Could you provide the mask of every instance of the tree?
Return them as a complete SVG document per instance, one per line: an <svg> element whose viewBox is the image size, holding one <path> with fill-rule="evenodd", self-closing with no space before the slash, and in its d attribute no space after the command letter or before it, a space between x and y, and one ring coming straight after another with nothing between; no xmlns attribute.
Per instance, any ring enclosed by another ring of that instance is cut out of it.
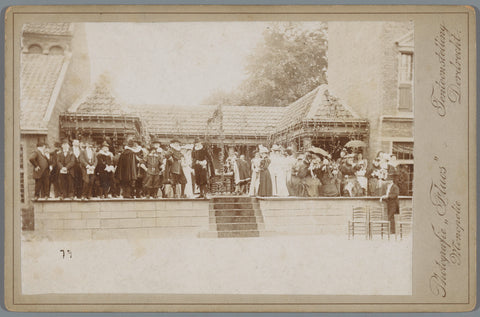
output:
<svg viewBox="0 0 480 317"><path fill-rule="evenodd" d="M220 103L234 105L259 106L285 106L298 99L321 84L326 82L325 73L327 65L326 51L327 41L327 29L325 23L314 29L304 29L301 24L291 23L272 23L264 32L264 40L258 44L254 51L248 58L246 67L247 79L241 83L236 92L228 93L217 91L204 101L210 104Z"/></svg>

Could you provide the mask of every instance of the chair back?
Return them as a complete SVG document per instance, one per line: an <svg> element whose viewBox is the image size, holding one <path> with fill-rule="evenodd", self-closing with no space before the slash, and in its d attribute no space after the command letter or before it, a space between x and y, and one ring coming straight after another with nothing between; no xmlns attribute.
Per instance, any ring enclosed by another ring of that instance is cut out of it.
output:
<svg viewBox="0 0 480 317"><path fill-rule="evenodd" d="M411 209L410 211L405 211L404 209L404 211L400 213L400 221L405 222L412 222L412 213Z"/></svg>
<svg viewBox="0 0 480 317"><path fill-rule="evenodd" d="M413 208L411 207L403 207L401 208L400 209L400 214L405 213L410 213L410 215L413 211Z"/></svg>
<svg viewBox="0 0 480 317"><path fill-rule="evenodd" d="M353 207L352 218L354 222L367 222L368 216L367 208L365 207Z"/></svg>
<svg viewBox="0 0 480 317"><path fill-rule="evenodd" d="M370 210L370 221L381 221L385 220L385 216L384 213L383 208L379 207L372 207Z"/></svg>

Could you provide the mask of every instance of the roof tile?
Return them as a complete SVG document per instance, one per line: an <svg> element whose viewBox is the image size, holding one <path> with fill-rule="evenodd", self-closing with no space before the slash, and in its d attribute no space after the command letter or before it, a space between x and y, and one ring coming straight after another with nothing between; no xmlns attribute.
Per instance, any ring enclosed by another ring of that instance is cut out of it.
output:
<svg viewBox="0 0 480 317"><path fill-rule="evenodd" d="M60 55L26 54L22 54L20 82L21 87L20 104L21 111L20 118L20 124L22 129L42 129L46 128L47 123L42 120L48 107L53 90L59 78L60 72L64 62L64 56Z"/></svg>

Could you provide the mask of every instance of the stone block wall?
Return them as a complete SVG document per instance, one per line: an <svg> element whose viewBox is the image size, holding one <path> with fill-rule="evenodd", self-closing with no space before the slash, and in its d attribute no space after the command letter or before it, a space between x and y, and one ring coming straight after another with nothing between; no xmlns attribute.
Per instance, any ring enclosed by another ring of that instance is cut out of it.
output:
<svg viewBox="0 0 480 317"><path fill-rule="evenodd" d="M128 200L88 201L84 202L76 201L43 201L34 203L35 225L35 232L52 238L71 239L96 239L147 238L159 236L187 236L196 237L198 232L208 230L209 222L209 201L189 200L173 200Z"/></svg>
<svg viewBox="0 0 480 317"><path fill-rule="evenodd" d="M365 206L374 207L382 206L377 197L354 198L338 197L340 198L310 198L306 199L298 198L259 198L260 207L264 218L265 227L265 231L277 234L290 234L294 235L313 234L326 234L347 235L348 221L351 217L353 207ZM407 207L412 207L412 197L400 198L400 208Z"/></svg>

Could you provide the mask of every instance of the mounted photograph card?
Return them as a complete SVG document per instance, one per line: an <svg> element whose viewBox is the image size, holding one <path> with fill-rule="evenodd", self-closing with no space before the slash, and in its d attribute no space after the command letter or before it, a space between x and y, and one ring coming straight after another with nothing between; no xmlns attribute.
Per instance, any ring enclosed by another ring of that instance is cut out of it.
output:
<svg viewBox="0 0 480 317"><path fill-rule="evenodd" d="M13 6L5 14L5 304L11 311L154 312L454 312L474 310L476 302L476 47L474 8L465 6Z"/></svg>

